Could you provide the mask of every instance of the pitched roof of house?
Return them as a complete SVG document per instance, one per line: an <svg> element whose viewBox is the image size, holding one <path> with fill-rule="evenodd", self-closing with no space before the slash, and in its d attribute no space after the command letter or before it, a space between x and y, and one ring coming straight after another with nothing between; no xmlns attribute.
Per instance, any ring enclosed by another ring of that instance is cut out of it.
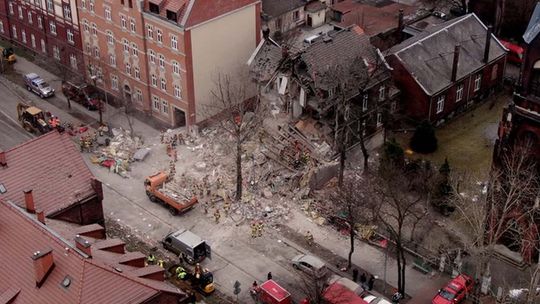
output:
<svg viewBox="0 0 540 304"><path fill-rule="evenodd" d="M305 0L262 0L262 10L264 14L273 17L278 17L286 13L305 5L307 1Z"/></svg>
<svg viewBox="0 0 540 304"><path fill-rule="evenodd" d="M483 60L487 30L486 26L479 20L477 16L473 13L430 27L423 32L404 41L388 50L388 54L396 56L416 81L429 96L437 93L451 84L451 77L454 49L456 45L461 45L457 75L458 80L484 66ZM489 62L504 56L507 50L492 34L489 53Z"/></svg>
<svg viewBox="0 0 540 304"><path fill-rule="evenodd" d="M270 38L261 40L261 41L247 63L250 67L250 72L254 78L261 82L265 82L271 79L273 75L276 71L280 64L282 59L282 49L280 45L279 45Z"/></svg>
<svg viewBox="0 0 540 304"><path fill-rule="evenodd" d="M530 44L540 33L540 2L538 2L535 7L526 30L523 36L524 41L528 44Z"/></svg>
<svg viewBox="0 0 540 304"><path fill-rule="evenodd" d="M83 303L87 304L100 303L144 303L161 292L176 295L182 298L186 296L182 291L162 281L140 278L127 271L120 272L114 269L111 264L104 259L96 257L101 254L96 251L97 256L90 258L47 226L40 223L11 202L0 200L0 254L0 258L3 262L3 267L0 273L0 298L5 304L11 300L13 304L22 303ZM35 269L33 263L32 256L36 251L52 250L54 266L40 287L36 287ZM69 286L65 287L61 283L67 278L71 279ZM127 269L125 264L120 266L122 270Z"/></svg>
<svg viewBox="0 0 540 304"><path fill-rule="evenodd" d="M91 180L94 178L75 145L68 134L53 131L5 151L7 166L0 168L0 181L7 190L4 194L0 194L0 199L10 200L24 207L24 190L33 190L36 210L44 212L46 216L52 215L73 205L86 198L93 196L95 192L91 185Z"/></svg>

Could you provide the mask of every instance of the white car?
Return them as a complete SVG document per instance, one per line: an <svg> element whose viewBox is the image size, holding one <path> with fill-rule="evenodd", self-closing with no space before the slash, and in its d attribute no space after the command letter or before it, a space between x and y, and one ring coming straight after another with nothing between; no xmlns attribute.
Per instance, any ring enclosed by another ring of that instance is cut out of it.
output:
<svg viewBox="0 0 540 304"><path fill-rule="evenodd" d="M292 266L296 269L301 270L305 272L310 275L312 275L318 278L322 278L327 274L328 270L323 261L316 257L310 255L302 254L296 256L292 258Z"/></svg>
<svg viewBox="0 0 540 304"><path fill-rule="evenodd" d="M368 295L363 298L364 302L365 301L369 304L392 304L391 302L386 299L381 297L377 297L373 295Z"/></svg>

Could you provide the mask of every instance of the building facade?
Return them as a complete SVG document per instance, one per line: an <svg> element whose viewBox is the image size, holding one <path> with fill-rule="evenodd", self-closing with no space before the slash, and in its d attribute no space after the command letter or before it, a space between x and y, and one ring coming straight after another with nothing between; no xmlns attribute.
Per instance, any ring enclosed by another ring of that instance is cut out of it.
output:
<svg viewBox="0 0 540 304"><path fill-rule="evenodd" d="M79 19L75 0L64 0L60 1L48 0L35 0L31 1L15 0L5 0L0 5L0 37L19 45L45 57L52 58L75 72L82 71L84 66L82 54L81 35L79 24Z"/></svg>
<svg viewBox="0 0 540 304"><path fill-rule="evenodd" d="M217 4L206 0L181 0L177 1L157 0L136 1L123 0L118 3L104 0L81 0L79 4L83 34L84 53L87 64L95 69L87 71L89 77L96 76L100 87L121 100L174 127L185 126L192 126L206 119L214 113L208 113L208 107L212 102L211 92L214 87L214 80L219 73L234 75L240 70L246 69L245 63L260 39L260 15L261 5L258 0L235 0Z"/></svg>
<svg viewBox="0 0 540 304"><path fill-rule="evenodd" d="M427 120L433 123L440 123L456 114L465 110L478 101L482 100L496 89L501 86L506 63L506 50L486 26L473 13L433 26L393 47L388 51L387 60L393 69L392 73L397 86L402 91L403 108L405 113L410 117L419 121Z"/></svg>

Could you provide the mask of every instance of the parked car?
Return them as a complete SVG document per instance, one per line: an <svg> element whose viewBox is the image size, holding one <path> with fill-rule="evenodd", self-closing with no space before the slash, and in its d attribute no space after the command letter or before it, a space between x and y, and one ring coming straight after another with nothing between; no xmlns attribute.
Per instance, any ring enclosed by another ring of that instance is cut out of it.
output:
<svg viewBox="0 0 540 304"><path fill-rule="evenodd" d="M362 287L358 284L350 279L336 275L333 275L329 278L328 283L330 285L336 283L344 287L355 294L359 296L363 295L365 292L364 288Z"/></svg>
<svg viewBox="0 0 540 304"><path fill-rule="evenodd" d="M42 98L50 97L54 95L55 91L48 83L35 73L30 73L23 76L24 81L27 89L28 90L33 92Z"/></svg>
<svg viewBox="0 0 540 304"><path fill-rule="evenodd" d="M363 297L363 300L369 304L392 304L390 301L384 298L375 296L373 295L368 295Z"/></svg>
<svg viewBox="0 0 540 304"><path fill-rule="evenodd" d="M472 290L474 286L474 282L471 277L464 274L460 274L449 282L445 287L439 290L436 296L432 299L432 304L453 304L462 302Z"/></svg>
<svg viewBox="0 0 540 304"><path fill-rule="evenodd" d="M175 253L185 261L190 264L194 264L200 262L206 258L211 259L211 246L204 240L190 231L185 229L181 229L177 231L166 235L162 242L164 248Z"/></svg>
<svg viewBox="0 0 540 304"><path fill-rule="evenodd" d="M85 83L79 83L68 81L62 83L62 91L65 96L71 100L81 104L88 109L93 111L98 110L100 105L102 104L100 99L99 94L93 87L89 86Z"/></svg>
<svg viewBox="0 0 540 304"><path fill-rule="evenodd" d="M507 59L508 61L516 64L519 65L523 62L524 54L524 49L518 45L511 42L500 39L501 44L503 44L503 46L509 50L508 54L507 55Z"/></svg>
<svg viewBox="0 0 540 304"><path fill-rule="evenodd" d="M325 263L318 258L314 256L305 254L301 254L296 256L292 258L292 265L294 268L305 272L311 276L314 276L318 278L322 278L328 273L328 269L325 265Z"/></svg>

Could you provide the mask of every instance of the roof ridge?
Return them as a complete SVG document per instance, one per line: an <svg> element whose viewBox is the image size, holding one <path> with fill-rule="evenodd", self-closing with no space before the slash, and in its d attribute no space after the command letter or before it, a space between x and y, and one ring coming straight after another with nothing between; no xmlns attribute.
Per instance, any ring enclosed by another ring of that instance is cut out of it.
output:
<svg viewBox="0 0 540 304"><path fill-rule="evenodd" d="M31 143L41 138L48 136L52 136L52 134L57 134L61 136L61 135L58 131L54 130L54 131L49 132L33 138L24 142L9 149L4 152L7 153L11 151L19 148L26 145Z"/></svg>

